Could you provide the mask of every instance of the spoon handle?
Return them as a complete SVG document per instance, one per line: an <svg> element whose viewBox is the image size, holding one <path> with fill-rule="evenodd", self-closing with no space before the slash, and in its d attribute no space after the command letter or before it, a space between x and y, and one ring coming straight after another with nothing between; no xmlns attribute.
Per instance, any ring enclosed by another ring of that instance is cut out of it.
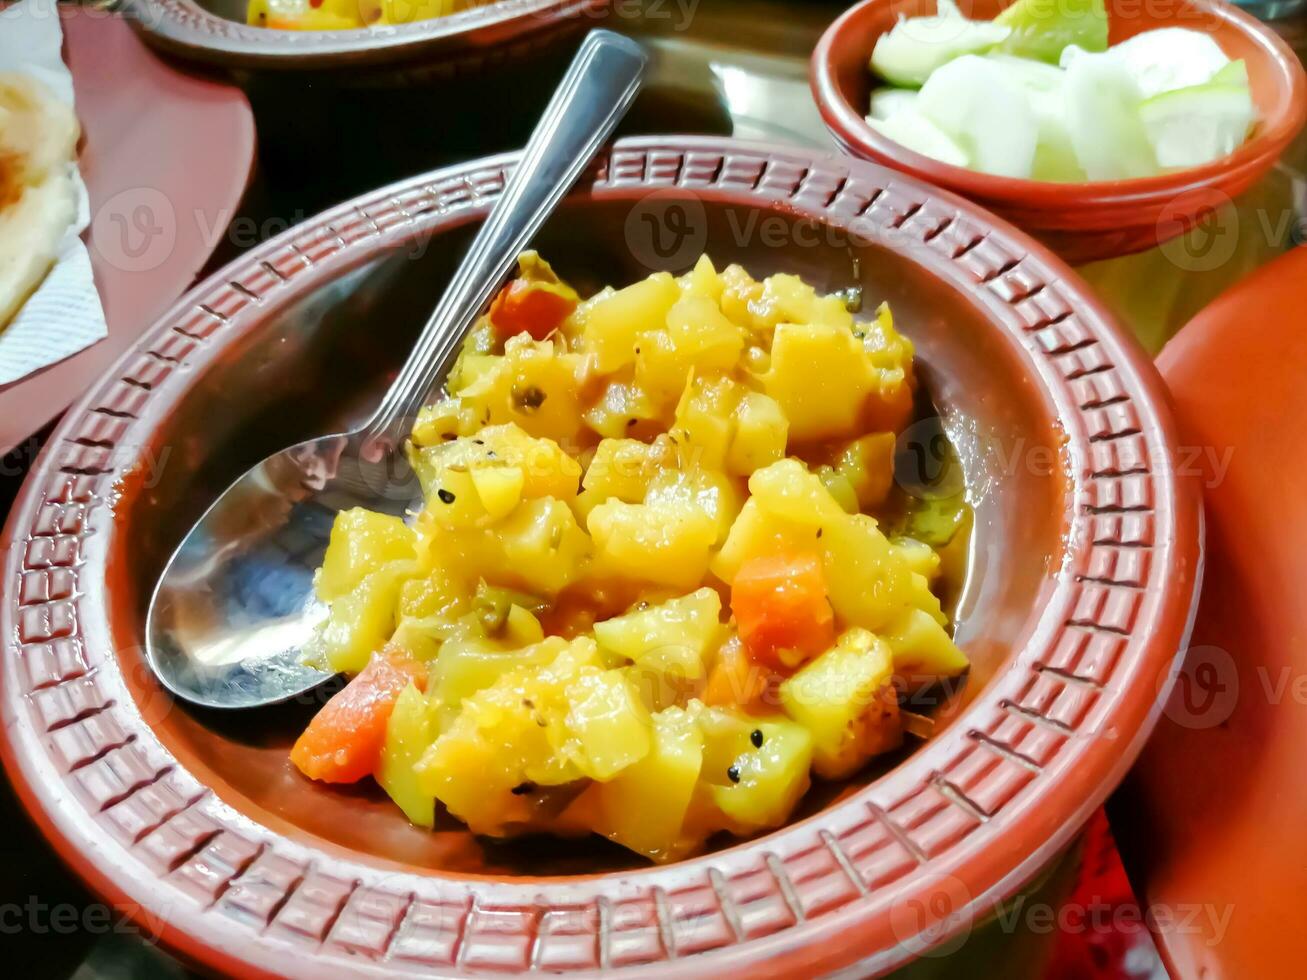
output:
<svg viewBox="0 0 1307 980"><path fill-rule="evenodd" d="M520 160L427 323L412 352L364 432L363 455L373 459L397 447L438 380L444 376L465 335L526 246L611 133L632 102L642 78L648 57L638 43L609 30L593 30L588 34L533 133Z"/></svg>

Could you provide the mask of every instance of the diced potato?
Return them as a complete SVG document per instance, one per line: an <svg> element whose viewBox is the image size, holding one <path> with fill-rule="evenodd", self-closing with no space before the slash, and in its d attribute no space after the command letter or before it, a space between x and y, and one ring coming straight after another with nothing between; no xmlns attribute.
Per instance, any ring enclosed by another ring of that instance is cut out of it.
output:
<svg viewBox="0 0 1307 980"><path fill-rule="evenodd" d="M717 537L717 526L713 516L702 507L690 502L662 502L636 505L611 500L594 508L589 514L587 525L594 542L597 560L606 571L629 579L680 588L692 588L699 583L708 567L710 551Z"/></svg>
<svg viewBox="0 0 1307 980"><path fill-rule="evenodd" d="M809 770L813 757L814 739L803 727L781 716L763 719L710 708L700 712L700 724L706 736L702 776L711 800L723 818L723 826L738 834L782 825L809 786Z"/></svg>
<svg viewBox="0 0 1307 980"><path fill-rule="evenodd" d="M510 513L522 498L526 476L520 467L511 466L490 468L478 468L470 471L471 479L476 495L490 520L495 522Z"/></svg>
<svg viewBox="0 0 1307 980"><path fill-rule="evenodd" d="M446 396L421 409L409 437L416 447L435 446L463 435L468 435L477 429L478 421L474 408L455 397Z"/></svg>
<svg viewBox="0 0 1307 980"><path fill-rule="evenodd" d="M606 439L621 439L629 434L650 429L661 429L663 412L661 405L653 399L645 389L629 381L615 380L607 384L601 397L582 415L586 426Z"/></svg>
<svg viewBox="0 0 1307 980"><path fill-rule="evenodd" d="M765 328L767 324L758 322L752 310L753 306L760 300L763 290L762 284L757 282L740 265L732 264L722 271L719 277L723 287L719 302L722 312L731 320L739 326L749 328Z"/></svg>
<svg viewBox="0 0 1307 980"><path fill-rule="evenodd" d="M316 576L315 585L318 598L329 602L354 590L368 574L381 565L396 561L416 559L416 535L400 518L356 508L337 513L321 569Z"/></svg>
<svg viewBox="0 0 1307 980"><path fill-rule="evenodd" d="M853 329L853 319L842 299L835 296L820 296L812 287L797 276L782 273L770 276L764 281L761 296L754 308L761 312L767 326L776 327L783 323L796 324L822 324L848 331Z"/></svg>
<svg viewBox="0 0 1307 980"><path fill-rule="evenodd" d="M668 273L657 273L648 278L618 290L587 311L582 336L584 350L595 358L598 371L612 373L633 362L637 336L644 331L663 328L668 312L680 297L680 290Z"/></svg>
<svg viewBox="0 0 1307 980"><path fill-rule="evenodd" d="M475 833L502 835L531 822L534 814L530 798L513 790L533 786L560 786L583 777L570 752L562 752L570 737L564 722L569 710L565 690L586 671L599 672L597 650L593 641L580 637L566 645L549 665L517 667L504 673L489 686L462 700L461 709L452 723L441 732L415 768L420 788L436 797Z"/></svg>
<svg viewBox="0 0 1307 980"><path fill-rule="evenodd" d="M744 503L746 494L743 482L717 470L692 466L686 469L663 469L652 480L645 496L645 503L653 505L691 506L701 509L713 520L716 530L713 545L717 546L724 542Z"/></svg>
<svg viewBox="0 0 1307 980"><path fill-rule="evenodd" d="M415 766L429 748L433 738L428 717L428 705L426 699L411 682L397 699L387 723L386 736L376 777L377 782L414 825L430 828L434 825L434 796L420 788Z"/></svg>
<svg viewBox="0 0 1307 980"><path fill-rule="evenodd" d="M482 426L514 423L531 435L575 445L582 427L577 380L583 366L581 355L561 352L554 340L535 341L525 334L518 334L507 340L504 356L486 356L483 363L474 363L470 357L459 387L451 383L451 390L475 411Z"/></svg>
<svg viewBox="0 0 1307 980"><path fill-rule="evenodd" d="M375 651L383 647L395 628L397 601L402 582L414 573L415 565L410 561L395 561L383 565L366 575L358 585L347 594L336 597L331 604L328 618L314 638L306 652L313 662L324 662L333 670L352 674L361 671Z"/></svg>
<svg viewBox="0 0 1307 980"><path fill-rule="evenodd" d="M675 678L698 679L705 674L705 658L719 641L722 628L719 619L721 607L720 596L711 588L702 588L688 595L595 624L593 633L601 646L645 669Z"/></svg>
<svg viewBox="0 0 1307 980"><path fill-rule="evenodd" d="M820 541L830 600L840 623L849 626L859 626L878 632L910 602L913 588L912 574L903 561L892 549L872 518L859 514L844 515L842 520L825 526Z"/></svg>
<svg viewBox="0 0 1307 980"><path fill-rule="evenodd" d="M583 488L596 494L600 502L612 498L635 504L643 501L651 481L662 465L669 461L670 454L665 451L666 443L648 444L632 439L604 439L598 446L582 481Z"/></svg>
<svg viewBox="0 0 1307 980"><path fill-rule="evenodd" d="M515 649L495 640L465 633L459 637L446 640L432 669L430 691L441 731L446 730L457 716L464 700L489 687L505 674L518 668L543 666L552 663L567 647L568 641L553 636L534 644Z"/></svg>
<svg viewBox="0 0 1307 980"><path fill-rule="evenodd" d="M509 468L521 470L522 475L521 495L528 498L548 496L566 500L576 494L581 474L580 464L552 440L533 437L515 423L485 427L474 435L428 447L416 454L415 465L426 491L448 472L471 473Z"/></svg>
<svg viewBox="0 0 1307 980"><path fill-rule="evenodd" d="M749 479L749 488L752 499L771 514L798 525L815 528L830 522L838 522L848 516L817 475L808 471L804 464L795 459L785 459L755 472Z"/></svg>
<svg viewBox="0 0 1307 980"><path fill-rule="evenodd" d="M615 669L597 671L592 668L583 671L566 689L565 696L570 707L564 723L574 746L574 762L583 775L601 782L607 781L648 754L651 743L649 717L637 692L623 672Z"/></svg>
<svg viewBox="0 0 1307 980"><path fill-rule="evenodd" d="M893 432L883 432L861 437L848 443L840 453L835 464L836 471L849 481L862 510L869 511L883 504L893 485L896 438Z"/></svg>
<svg viewBox="0 0 1307 980"><path fill-rule="evenodd" d="M929 582L939 573L940 557L932 547L924 542L912 538L898 537L891 541L892 547L911 571L924 577Z"/></svg>
<svg viewBox="0 0 1307 980"><path fill-rule="evenodd" d="M676 443L683 465L712 469L723 469L735 432L734 410L741 394L739 386L729 379L720 377L706 378L696 376L690 378L678 403L669 436Z"/></svg>
<svg viewBox="0 0 1307 980"><path fill-rule="evenodd" d="M850 514L859 513L860 507L856 491L847 477L830 466L820 466L816 473L826 490L845 512Z"/></svg>
<svg viewBox="0 0 1307 980"><path fill-rule="evenodd" d="M845 778L863 766L871 756L897 746L900 737L896 695L891 685L893 662L889 645L871 633L857 627L842 634L834 647L810 662L781 684L779 690L783 710L812 734L814 741L813 769L820 776L830 779Z"/></svg>
<svg viewBox="0 0 1307 980"><path fill-rule="evenodd" d="M786 323L777 325L773 339L769 371L762 378L765 391L780 404L789 422L789 436L792 441L807 442L851 436L858 431L866 400L876 388L877 380L862 345L848 328L822 323Z"/></svg>
<svg viewBox="0 0 1307 980"><path fill-rule="evenodd" d="M734 367L744 346L744 337L740 328L723 315L714 301L704 296L691 294L684 297L669 310L664 328L642 334L638 338L635 381L655 399L664 403L677 399L689 374L710 375L729 371Z"/></svg>
<svg viewBox="0 0 1307 980"><path fill-rule="evenodd" d="M647 754L601 787L594 830L630 849L659 862L675 857L683 826L703 764L703 735L689 712L672 706L652 716L651 745Z"/></svg>
<svg viewBox="0 0 1307 980"><path fill-rule="evenodd" d="M517 588L542 596L554 596L581 577L592 550L589 539L566 504L551 496L525 501L507 518L499 524L466 541L464 553L473 568L489 581Z"/></svg>
<svg viewBox="0 0 1307 980"><path fill-rule="evenodd" d="M726 458L726 466L729 472L745 476L784 458L788 433L788 421L779 404L772 398L760 392L749 391L743 394L734 411L735 427Z"/></svg>
<svg viewBox="0 0 1307 980"><path fill-rule="evenodd" d="M710 258L706 254L700 256L692 270L677 280L684 296L698 296L705 297L716 304L720 302L724 285Z"/></svg>
<svg viewBox="0 0 1307 980"><path fill-rule="evenodd" d="M894 669L898 673L911 678L956 676L968 668L969 662L939 622L927 612L920 609L911 609L888 626L883 635L893 653Z"/></svg>

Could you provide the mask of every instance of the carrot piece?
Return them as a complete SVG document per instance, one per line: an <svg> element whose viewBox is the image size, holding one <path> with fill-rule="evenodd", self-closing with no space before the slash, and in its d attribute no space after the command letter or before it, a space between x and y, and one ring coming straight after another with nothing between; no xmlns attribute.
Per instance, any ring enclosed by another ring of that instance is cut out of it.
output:
<svg viewBox="0 0 1307 980"><path fill-rule="evenodd" d="M829 648L834 643L834 624L820 561L814 553L758 557L744 562L732 583L731 604L740 636L749 655L756 662L778 669L789 669Z"/></svg>
<svg viewBox="0 0 1307 980"><path fill-rule="evenodd" d="M324 705L297 740L290 753L290 760L309 778L331 783L354 782L373 773L377 767L385 740L388 720L397 699L408 683L413 682L421 689L426 683L426 668L399 648L389 647L373 656L366 667Z"/></svg>
<svg viewBox="0 0 1307 980"><path fill-rule="evenodd" d="M731 640L721 647L716 662L709 673L702 697L705 704L723 707L737 706L746 707L758 700L767 691L769 671L751 660L738 640Z"/></svg>
<svg viewBox="0 0 1307 980"><path fill-rule="evenodd" d="M504 287L491 303L489 318L499 334L505 337L525 332L537 340L542 340L561 325L566 318L577 306L577 295L567 286L555 283L517 278Z"/></svg>

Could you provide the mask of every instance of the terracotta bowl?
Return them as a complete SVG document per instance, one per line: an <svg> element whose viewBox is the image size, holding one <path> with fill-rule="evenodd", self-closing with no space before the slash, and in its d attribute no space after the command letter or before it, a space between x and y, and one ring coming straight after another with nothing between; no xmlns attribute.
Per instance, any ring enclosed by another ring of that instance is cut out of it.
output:
<svg viewBox="0 0 1307 980"><path fill-rule="evenodd" d="M604 15L611 0L492 0L451 15L408 24L335 31L291 31L250 26L245 23L246 0L125 0L125 9L151 42L180 56L235 68L268 70L297 69L347 70L370 66L420 63L424 78L478 73L547 47L560 38L596 24Z"/></svg>
<svg viewBox="0 0 1307 980"><path fill-rule="evenodd" d="M196 713L170 701L141 660L145 605L164 560L209 499L268 451L360 418L393 373L515 157L490 157L362 196L260 246L192 291L66 417L16 503L6 533L0 629L12 639L0 667L4 763L42 830L94 887L163 927L166 944L221 971L378 976L400 971L539 972L563 969L698 976L733 968L754 976L885 971L980 922L1056 854L1123 775L1150 729L1185 630L1198 559L1198 494L1169 464L1175 438L1160 379L1078 278L1040 246L966 202L869 163L717 138L646 138L620 141L558 210L535 244L585 288L689 266L704 248L719 262L743 261L756 276L786 269L827 290L861 286L870 300L887 299L918 348L923 380L959 450L978 514L971 571L957 613L957 636L975 664L963 691L940 710L936 736L892 767L825 791L785 829L678 864L652 869L597 841L485 843L448 818L432 833L415 829L372 787L336 791L299 778L285 754L314 705L237 716Z"/></svg>
<svg viewBox="0 0 1307 980"><path fill-rule="evenodd" d="M1173 26L1208 32L1229 56L1246 60L1259 121L1252 137L1233 154L1203 166L1171 174L1131 180L1062 184L993 176L946 164L913 152L877 133L865 122L871 89L878 83L867 66L877 38L891 28L899 17L935 13L936 0L863 0L834 22L820 40L811 58L810 83L821 114L834 137L849 153L880 162L961 194L988 207L1046 243L1071 262L1081 262L1144 250L1179 234L1253 184L1267 172L1307 120L1307 77L1292 50L1266 25L1220 0L1159 0L1142 5L1134 0L1107 0L1112 45L1144 31ZM1010 0L973 0L963 8L972 19L992 19Z"/></svg>

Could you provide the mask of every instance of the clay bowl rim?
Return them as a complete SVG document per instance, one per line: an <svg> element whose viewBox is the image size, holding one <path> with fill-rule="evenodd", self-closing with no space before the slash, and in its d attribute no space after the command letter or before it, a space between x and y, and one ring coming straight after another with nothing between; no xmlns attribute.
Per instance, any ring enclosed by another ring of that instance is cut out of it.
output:
<svg viewBox="0 0 1307 980"><path fill-rule="evenodd" d="M1118 782L1152 728L1186 638L1198 566L1198 488L1171 465L1176 441L1164 388L1152 365L1072 272L1041 245L975 206L874 164L777 145L707 137L645 137L620 141L602 168L583 179L576 194L598 201L634 201L667 187L736 206L756 206L847 225L855 213L914 237L917 261L956 289L971 289L996 329L1017 346L1066 438L1066 556L1028 625L1027 639L957 720L900 766L838 804L768 835L696 859L632 872L505 880L412 868L260 824L197 782L162 746L132 695L111 645L113 613L106 594L25 603L15 594L0 609L0 628L18 638L17 651L0 663L1 756L27 808L62 857L97 890L167 924L163 942L184 955L231 972L285 970L285 953L308 948L209 909L220 906L176 885L180 874L212 880L214 861L229 861L225 888L257 860L280 858L353 882L339 904L390 902L409 908L396 888L458 915L461 949L473 943L477 907L519 909L538 942L544 914L586 908L606 949L612 936L601 909L637 904L673 936L677 922L715 910L727 924L733 885L750 875L770 876L770 899L789 912L790 924L753 938L728 927L721 945L693 955L661 946L652 964L664 975L694 975L723 966L776 975L859 964L877 973L971 925L1051 859ZM61 422L50 445L66 447L105 421L94 409L140 403L118 438L139 453L195 374L263 320L254 296L286 291L272 306L303 294L322 277L376 255L413 229L412 207L447 187L449 205L422 217L421 230L434 233L476 219L501 185L509 154L446 168L349 201L249 252L184 296ZM95 503L116 492L134 462L129 451L98 475L62 473L48 451L30 474L7 524L5 568L10 580L60 564L59 543L83 549L67 567L103 575L113 530ZM196 802L161 819L170 839L199 821L218 835L199 834L157 873L139 843L124 844L110 822L118 800L96 812L83 779L111 751L167 760L202 791ZM34 701L59 696L64 684L95 688L102 707L53 725L60 732L107 712L137 741L90 751L80 767L54 748ZM1146 489L1154 530L1142 544L1152 557L1140 585L1116 584L1093 568L1119 541L1109 529L1140 508L1111 502L1122 478ZM39 657L69 605L75 634L100 650L87 669L35 682L23 656ZM393 973L397 959L360 957L326 933L337 920L328 917L309 963L357 976ZM843 889L845 901L795 911L792 861L823 861L817 881ZM1074 679L1075 662L1058 653L1071 633L1120 647L1095 680ZM1123 394L1108 418L1080 404L1067 377L1114 379ZM841 843L854 833L880 841L871 854L901 858L894 876L868 885L861 850L852 857ZM1094 457L1094 445L1135 445L1145 466L1125 475ZM1093 342L1053 351L1036 336L1070 322L1088 329ZM189 372L144 355L169 343L217 336L194 343ZM903 912L937 911L941 889L950 903L940 919L903 921ZM157 379L149 390L122 382L144 367ZM62 531L64 507L97 517ZM1114 619L1124 602L1133 610L1126 630ZM1086 367L1087 349L1096 349L1103 365ZM821 940L837 933L850 939L839 947ZM401 934L397 919L382 948ZM1055 300L1066 313L1042 313Z"/></svg>
<svg viewBox="0 0 1307 980"><path fill-rule="evenodd" d="M851 153L902 170L999 209L1023 215L1048 214L1051 220L1037 223L1040 228L1063 228L1057 212L1072 213L1103 207L1149 206L1164 207L1180 196L1233 182L1229 179L1254 175L1272 164L1307 122L1307 72L1282 38L1252 16L1220 0L1181 0L1180 4L1223 22L1256 44L1281 81L1273 113L1247 142L1233 153L1202 166L1150 177L1122 180L1061 183L991 175L938 161L913 151L884 136L865 123L865 111L859 111L846 99L836 76L855 59L866 73L871 51L856 50L845 40L852 26L879 14L884 9L919 5L911 0L863 0L843 13L825 31L812 52L809 69L810 88L824 123L839 143Z"/></svg>
<svg viewBox="0 0 1307 980"><path fill-rule="evenodd" d="M256 27L218 15L193 0L124 0L123 9L148 40L182 56L228 67L260 69L306 70L335 69L419 59L430 53L457 54L475 58L494 58L500 42L519 41L589 22L598 27L612 0L499 0L444 16L400 25L327 31L297 31Z"/></svg>

